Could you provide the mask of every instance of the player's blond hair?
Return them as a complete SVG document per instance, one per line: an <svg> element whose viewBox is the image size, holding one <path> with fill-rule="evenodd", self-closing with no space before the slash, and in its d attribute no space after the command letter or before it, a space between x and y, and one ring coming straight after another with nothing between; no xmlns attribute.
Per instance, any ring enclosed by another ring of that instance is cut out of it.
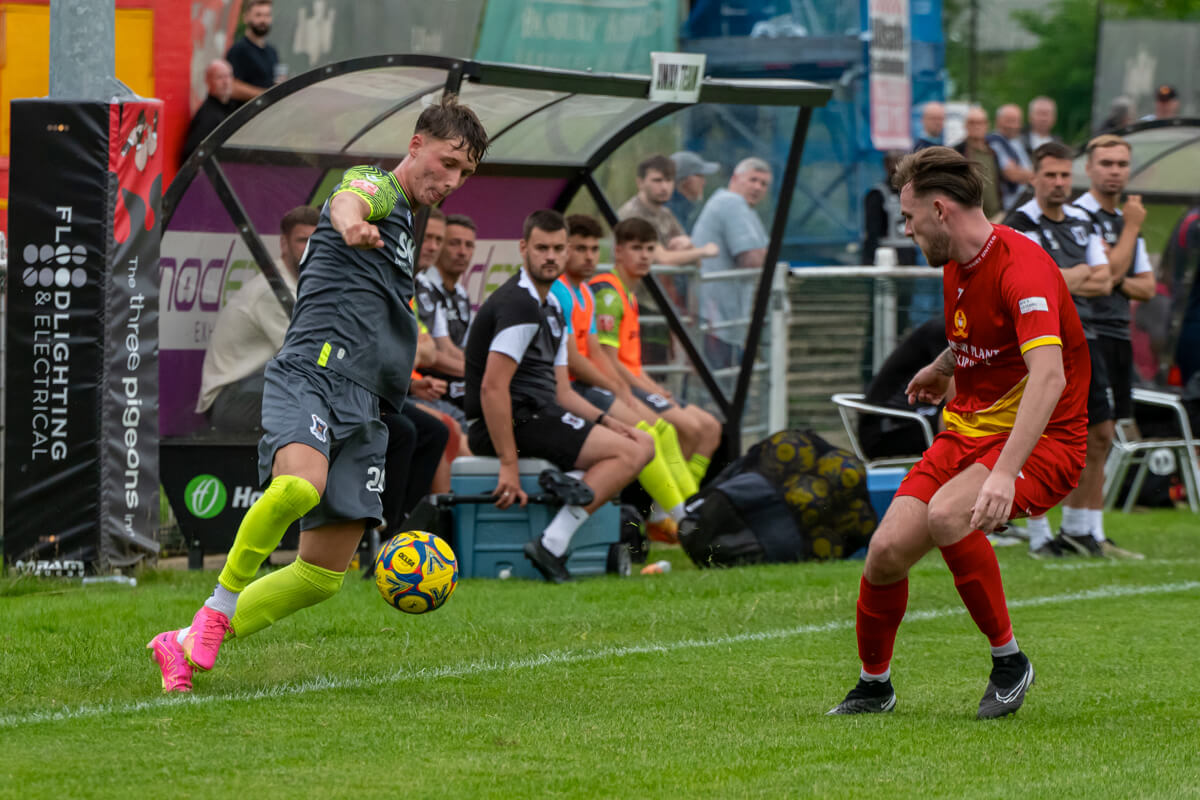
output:
<svg viewBox="0 0 1200 800"><path fill-rule="evenodd" d="M1108 133L1097 136L1090 140L1086 147L1086 151L1089 163L1091 162L1093 151L1097 149L1115 146L1123 146L1131 153L1131 147L1127 140L1115 134Z"/></svg>
<svg viewBox="0 0 1200 800"><path fill-rule="evenodd" d="M911 183L914 196L920 197L933 193L943 194L963 206L973 208L982 206L984 179L979 166L952 148L935 145L907 155L900 160L891 183L898 190Z"/></svg>

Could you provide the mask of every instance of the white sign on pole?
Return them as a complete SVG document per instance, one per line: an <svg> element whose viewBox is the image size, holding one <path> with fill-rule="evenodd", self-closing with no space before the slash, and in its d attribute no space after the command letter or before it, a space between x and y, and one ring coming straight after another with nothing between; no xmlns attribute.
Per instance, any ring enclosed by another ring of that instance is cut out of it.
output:
<svg viewBox="0 0 1200 800"><path fill-rule="evenodd" d="M870 98L871 141L877 150L908 150L912 147L911 131L910 24L908 0L869 0L869 23L871 36L869 48L870 72L869 88Z"/></svg>
<svg viewBox="0 0 1200 800"><path fill-rule="evenodd" d="M670 52L651 52L652 67L649 100L657 102L694 103L698 101L706 62L706 54Z"/></svg>

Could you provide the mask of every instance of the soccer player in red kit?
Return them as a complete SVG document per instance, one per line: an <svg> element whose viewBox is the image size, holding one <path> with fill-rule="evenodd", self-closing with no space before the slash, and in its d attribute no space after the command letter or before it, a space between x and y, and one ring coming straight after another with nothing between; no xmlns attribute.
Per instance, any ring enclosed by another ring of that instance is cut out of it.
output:
<svg viewBox="0 0 1200 800"><path fill-rule="evenodd" d="M949 148L932 146L905 157L894 176L909 234L921 248L931 266L944 266L944 310L948 349L914 376L907 389L910 400L934 403L950 398L943 415L947 426L905 478L870 543L858 596L856 629L862 669L858 683L830 714L891 712L897 700L889 676L895 636L907 605L909 569L935 546L940 550L970 615L991 644L993 667L978 712L979 719L1005 716L1018 710L1034 677L1034 669L1014 638L996 556L986 536L1012 518L1039 514L1057 504L1077 483L1086 452L1086 396L1090 375L1088 348L1078 315L1058 266L1038 245L1007 227L991 225L982 210L983 180L977 166Z"/></svg>

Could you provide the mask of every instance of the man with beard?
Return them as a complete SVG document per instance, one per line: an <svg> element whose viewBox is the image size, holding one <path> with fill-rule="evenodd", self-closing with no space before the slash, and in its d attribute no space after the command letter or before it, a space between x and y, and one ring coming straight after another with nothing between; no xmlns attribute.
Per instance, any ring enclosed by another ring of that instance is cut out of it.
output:
<svg viewBox="0 0 1200 800"><path fill-rule="evenodd" d="M272 0L247 0L243 12L244 35L231 46L226 55L226 60L231 64L234 76L232 98L241 103L258 96L276 83L276 68L279 62L276 50L266 40L272 21Z"/></svg>
<svg viewBox="0 0 1200 800"><path fill-rule="evenodd" d="M1044 516L1036 515L1029 521L1030 553L1036 557L1052 557L1080 552L1101 555L1100 546L1090 535L1090 520L1085 499L1096 492L1094 481L1099 480L1102 491L1104 461L1099 453L1106 453L1113 435L1114 419L1110 379L1098 339L1095 307L1091 299L1109 295L1112 286L1109 259L1096 226L1086 212L1067 203L1071 186L1072 150L1059 142L1041 145L1034 155L1034 198L1013 212L1005 222L1045 250L1057 264L1073 297L1089 345L1091 368L1087 405L1087 464L1079 480L1079 486L1067 497L1063 511L1063 533L1054 539Z"/></svg>
<svg viewBox="0 0 1200 800"><path fill-rule="evenodd" d="M423 205L437 205L473 174L488 145L487 133L476 115L448 93L420 113L404 159L391 172L367 165L348 169L326 203L302 259L298 297L281 351L266 365L262 437L259 443L259 477L265 490L244 515L214 591L186 628L161 632L148 644L160 669L164 691L191 691L193 669L211 670L226 638L242 639L303 608L319 603L337 594L366 527L383 523L382 493L387 432L380 418L381 404L403 405L418 343L418 325L411 308L414 263L413 214ZM300 522L299 554L290 565L255 579L261 565L295 521Z"/></svg>
<svg viewBox="0 0 1200 800"><path fill-rule="evenodd" d="M934 547L938 547L971 618L990 642L993 667L976 715L980 719L1005 716L1019 709L1034 678L1034 669L1014 637L996 556L986 536L1014 517L1040 513L1057 504L1075 484L1084 461L1087 342L1062 274L1046 252L1015 231L991 224L982 210L983 178L978 165L947 147L929 147L903 158L896 173L907 230L932 266L943 266L946 338L951 346L914 376L906 389L910 402L938 403L950 397L944 415L946 426L901 484L871 540L859 589L856 631L862 667L858 683L829 714L881 713L893 710L897 699L889 675L896 633L907 606L909 569Z"/></svg>
<svg viewBox="0 0 1200 800"><path fill-rule="evenodd" d="M559 583L572 579L566 567L571 539L590 514L626 486L651 460L655 451L651 437L602 412L570 388L567 366L568 326L551 288L562 272L567 250L567 229L561 213L541 209L527 216L519 245L524 266L483 303L469 334L466 350L466 410L470 420L469 439L473 453L498 456L500 468L496 490L497 506L503 509L515 502L524 506L528 499L520 484L518 457L543 457L563 470L584 469L583 481L593 490L593 501L585 506L563 505L539 538L525 543L524 554L549 582Z"/></svg>

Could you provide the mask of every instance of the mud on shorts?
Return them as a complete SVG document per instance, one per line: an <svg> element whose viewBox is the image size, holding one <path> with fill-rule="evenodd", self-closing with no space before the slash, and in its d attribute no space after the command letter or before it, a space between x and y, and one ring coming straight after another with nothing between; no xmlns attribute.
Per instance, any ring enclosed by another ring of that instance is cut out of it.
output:
<svg viewBox="0 0 1200 800"><path fill-rule="evenodd" d="M259 442L259 480L264 487L270 482L275 453L286 445L298 442L312 447L326 456L329 465L325 491L318 504L300 520L300 530L309 530L329 523L365 519L373 526L383 523L381 495L384 487L384 470L388 436L386 426L380 418L379 400L377 396L340 374L308 363L302 358L272 359L266 366L262 411L264 434Z"/></svg>
<svg viewBox="0 0 1200 800"><path fill-rule="evenodd" d="M1040 515L1057 505L1076 486L1084 464L1087 437L1081 436L1076 440L1041 436L1019 473L1015 483L1015 493L1008 519ZM981 437L970 437L950 431L938 433L922 458L909 472L901 483L895 496L911 496L928 504L941 487L973 464L979 463L992 470L1008 438L1007 433Z"/></svg>
<svg viewBox="0 0 1200 800"><path fill-rule="evenodd" d="M549 461L563 471L574 470L584 443L595 424L572 413L553 403L535 407L514 407L513 412L513 432L519 458L541 458ZM475 455L496 456L484 418L471 421L468 433L468 444Z"/></svg>

